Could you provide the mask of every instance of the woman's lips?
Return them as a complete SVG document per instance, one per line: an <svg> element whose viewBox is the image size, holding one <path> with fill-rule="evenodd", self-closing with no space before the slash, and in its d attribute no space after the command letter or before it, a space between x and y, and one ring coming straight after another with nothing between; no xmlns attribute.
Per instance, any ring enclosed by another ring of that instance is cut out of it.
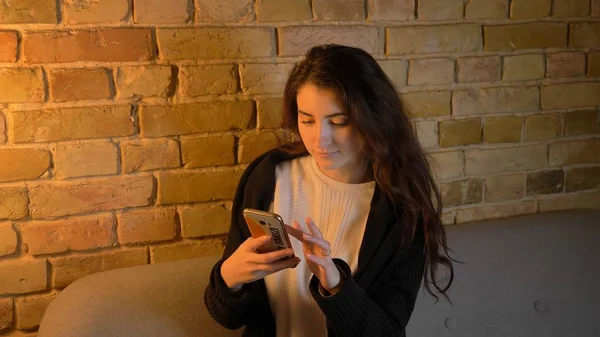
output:
<svg viewBox="0 0 600 337"><path fill-rule="evenodd" d="M337 151L333 151L335 152L318 152L318 156L322 157L323 158L327 158L331 157L339 152Z"/></svg>

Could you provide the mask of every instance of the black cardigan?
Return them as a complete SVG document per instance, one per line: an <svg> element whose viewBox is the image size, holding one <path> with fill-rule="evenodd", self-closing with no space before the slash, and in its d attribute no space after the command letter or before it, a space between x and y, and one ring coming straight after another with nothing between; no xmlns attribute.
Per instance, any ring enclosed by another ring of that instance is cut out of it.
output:
<svg viewBox="0 0 600 337"><path fill-rule="evenodd" d="M343 285L335 295L328 297L321 296L318 290L318 279L313 275L310 282L311 293L326 317L329 336L405 336L405 328L411 315L422 280L424 264L424 239L421 227L418 231L412 244L406 249L399 251L402 226L401 218L402 208L398 206L394 207L385 193L376 185L359 254L358 266L354 276L345 278ZM204 295L205 304L212 317L223 326L230 329L236 329L246 325L242 336L275 336L275 323L268 299L264 280L245 284L239 292L231 292L225 284L220 273L221 265L250 235L242 214L244 208L267 210L273 198L275 187L275 169L277 164L294 158L276 149L261 155L248 166L241 178L234 197L230 230L223 256L212 269L209 282ZM335 264L347 275L352 275L349 267L342 259L334 259Z"/></svg>

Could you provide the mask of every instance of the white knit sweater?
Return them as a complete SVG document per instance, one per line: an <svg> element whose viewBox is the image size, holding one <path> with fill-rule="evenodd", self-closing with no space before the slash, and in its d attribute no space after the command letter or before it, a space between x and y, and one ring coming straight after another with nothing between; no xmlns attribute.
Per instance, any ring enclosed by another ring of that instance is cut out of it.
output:
<svg viewBox="0 0 600 337"><path fill-rule="evenodd" d="M345 260L354 274L358 260L358 254L363 236L375 185L374 181L357 184L350 184L336 181L323 174L312 156L306 156L278 164L276 171L276 183L274 199L269 210L280 215L287 224L291 225L294 220L298 221L304 230L308 232L304 220L306 216L310 216L321 231L325 239L330 242L332 249L331 256ZM270 304L275 320L278 337L326 336L325 317L310 294L309 281L312 275L305 261L301 242L290 236L295 253L303 261L294 269L287 269L266 277L265 281Z"/></svg>

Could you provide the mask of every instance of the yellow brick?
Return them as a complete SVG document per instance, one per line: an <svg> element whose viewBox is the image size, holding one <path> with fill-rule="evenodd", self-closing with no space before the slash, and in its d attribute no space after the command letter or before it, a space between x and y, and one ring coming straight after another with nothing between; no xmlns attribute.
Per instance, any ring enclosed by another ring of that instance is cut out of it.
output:
<svg viewBox="0 0 600 337"><path fill-rule="evenodd" d="M407 83L407 72L408 74L407 66L407 62L403 60L378 60L378 63L382 69L390 79L396 88L404 87Z"/></svg>
<svg viewBox="0 0 600 337"><path fill-rule="evenodd" d="M464 6L464 0L419 0L418 5L418 16L420 20L459 20L463 18Z"/></svg>
<svg viewBox="0 0 600 337"><path fill-rule="evenodd" d="M78 142L77 143L57 144L54 151L54 158L55 178L60 179L85 176L108 175L117 173L117 149L115 143L105 142L84 143Z"/></svg>
<svg viewBox="0 0 600 337"><path fill-rule="evenodd" d="M544 64L544 57L540 54L528 54L526 55L505 56L503 60L503 81L514 81L538 79L543 78L545 73Z"/></svg>
<svg viewBox="0 0 600 337"><path fill-rule="evenodd" d="M268 57L274 55L274 51L273 44L271 40L271 31L269 28L239 27L231 27L229 28L170 28L158 29L157 34L163 58L167 60L186 59L212 59L258 57Z"/></svg>
<svg viewBox="0 0 600 337"><path fill-rule="evenodd" d="M487 143L513 143L521 141L522 121L521 117L505 116L507 117L491 117L485 119L483 133L483 141Z"/></svg>
<svg viewBox="0 0 600 337"><path fill-rule="evenodd" d="M233 129L244 129L250 127L253 123L253 101L215 101L213 102L207 102L183 104L168 106L141 106L140 119L141 136L146 137L155 137L190 134L211 131L225 131Z"/></svg>
<svg viewBox="0 0 600 337"><path fill-rule="evenodd" d="M494 56L489 57L466 57L457 59L458 74L457 78L459 82L492 82L500 80L501 76L501 61L500 57Z"/></svg>
<svg viewBox="0 0 600 337"><path fill-rule="evenodd" d="M429 159L431 168L436 180L446 180L455 179L462 176L464 163L463 155L463 151L453 151L451 152L441 152L431 153L431 158Z"/></svg>
<svg viewBox="0 0 600 337"><path fill-rule="evenodd" d="M36 182L29 185L31 217L38 219L68 215L148 205L153 195L153 181L152 176L119 176L108 178L92 178L83 180Z"/></svg>
<svg viewBox="0 0 600 337"><path fill-rule="evenodd" d="M283 143L281 137L275 132L266 131L258 134L250 134L240 137L238 149L238 161L242 163L249 162L267 151L277 147Z"/></svg>
<svg viewBox="0 0 600 337"><path fill-rule="evenodd" d="M229 230L230 215L230 211L223 206L225 205L207 206L202 204L180 208L181 228L182 235L184 238L195 237L200 237L227 234Z"/></svg>
<svg viewBox="0 0 600 337"><path fill-rule="evenodd" d="M368 20L400 20L402 21L414 18L415 1L411 0L367 0L368 16Z"/></svg>
<svg viewBox="0 0 600 337"><path fill-rule="evenodd" d="M550 144L549 153L549 159L550 165L555 166L589 163L600 163L600 139L588 139L586 140L578 140L554 143Z"/></svg>
<svg viewBox="0 0 600 337"><path fill-rule="evenodd" d="M282 126L282 117L283 113L282 111L283 107L282 98L272 98L270 99L262 99L257 101L257 113L258 123L257 127L260 129L271 129L278 128Z"/></svg>
<svg viewBox="0 0 600 337"><path fill-rule="evenodd" d="M66 69L54 70L50 72L50 80L52 92L52 100L61 102L68 101L82 100L103 99L108 99L112 97L112 91L110 87L110 76L107 69L99 69L78 68L74 69Z"/></svg>
<svg viewBox="0 0 600 337"><path fill-rule="evenodd" d="M0 331L8 329L13 326L13 318L14 314L13 305L13 298L0 298Z"/></svg>
<svg viewBox="0 0 600 337"><path fill-rule="evenodd" d="M547 54L546 65L546 77L551 78L574 77L583 76L585 73L585 53L581 52L562 52L558 53Z"/></svg>
<svg viewBox="0 0 600 337"><path fill-rule="evenodd" d="M156 263L180 260L195 258L200 257L222 255L224 247L224 241L220 239L207 239L209 240L193 241L187 241L164 245L150 247L150 251L152 263Z"/></svg>
<svg viewBox="0 0 600 337"><path fill-rule="evenodd" d="M514 174L507 174L485 177L485 202L496 202L520 199L524 196L526 178L525 174L519 173Z"/></svg>
<svg viewBox="0 0 600 337"><path fill-rule="evenodd" d="M242 172L235 170L226 170L228 171L207 172L197 173L193 172L177 173L173 172L158 174L158 204L173 204L178 203L201 202L215 200L227 200L232 199L240 177Z"/></svg>
<svg viewBox="0 0 600 337"><path fill-rule="evenodd" d="M0 222L0 257L11 255L17 252L18 243L17 238L17 234L13 228L11 222Z"/></svg>
<svg viewBox="0 0 600 337"><path fill-rule="evenodd" d="M241 86L244 94L278 93L282 94L289 74L293 67L293 64L282 63L276 64L243 64L241 67Z"/></svg>
<svg viewBox="0 0 600 337"><path fill-rule="evenodd" d="M196 12L198 16L197 22L216 23L243 23L252 22L254 19L254 0L222 0L219 2L220 6L215 6L214 0L196 0L197 8Z"/></svg>
<svg viewBox="0 0 600 337"><path fill-rule="evenodd" d="M594 17L600 17L600 0L592 0L591 9L591 16Z"/></svg>
<svg viewBox="0 0 600 337"><path fill-rule="evenodd" d="M539 109L539 95L538 88L533 85L528 87L508 87L478 88L454 91L452 97L452 114L458 116L495 113L509 112L513 113L535 111Z"/></svg>
<svg viewBox="0 0 600 337"><path fill-rule="evenodd" d="M15 299L16 315L16 327L23 330L30 329L34 329L38 327L47 308L56 297L56 293L50 293L52 294L34 295Z"/></svg>
<svg viewBox="0 0 600 337"><path fill-rule="evenodd" d="M473 119L441 121L439 126L440 138L440 147L448 147L466 145L481 143L481 121L478 117Z"/></svg>
<svg viewBox="0 0 600 337"><path fill-rule="evenodd" d="M87 275L114 269L147 264L148 260L147 247L123 249L115 251L104 252L91 255L90 254L82 255L73 255L49 259L53 270L52 280L54 288L62 289L73 282Z"/></svg>
<svg viewBox="0 0 600 337"><path fill-rule="evenodd" d="M465 19L502 19L507 17L508 9L508 1L504 0L480 0L476 1L467 1L465 6Z"/></svg>
<svg viewBox="0 0 600 337"><path fill-rule="evenodd" d="M541 86L541 105L543 110L560 109L582 107L593 107L600 106L600 95L597 94L600 92L600 83L596 82L589 82L587 83L572 83L556 84Z"/></svg>
<svg viewBox="0 0 600 337"><path fill-rule="evenodd" d="M42 102L45 96L42 72L40 68L0 68L0 103L14 103L37 102Z"/></svg>
<svg viewBox="0 0 600 337"><path fill-rule="evenodd" d="M421 145L425 149L432 149L438 147L438 122L434 121L423 121L415 123L415 127L418 139Z"/></svg>
<svg viewBox="0 0 600 337"><path fill-rule="evenodd" d="M430 58L426 59L419 59L411 60L408 75L408 84L411 85L434 84L449 84L454 82L454 63L452 59L444 58Z"/></svg>
<svg viewBox="0 0 600 337"><path fill-rule="evenodd" d="M231 165L235 163L234 151L235 141L235 137L232 135L224 135L222 136L212 136L206 137L184 138L181 139L182 154L183 163L186 168L194 168L208 166L227 165Z"/></svg>
<svg viewBox="0 0 600 337"><path fill-rule="evenodd" d="M129 2L126 0L104 0L100 1L63 1L64 11L63 13L65 22L69 24L98 23L113 23L125 21L129 18Z"/></svg>
<svg viewBox="0 0 600 337"><path fill-rule="evenodd" d="M170 208L154 208L148 209L145 208L141 209L137 209L117 214L118 227L117 228L118 237L121 244L129 244L165 241L175 239L177 230L177 214L175 210Z"/></svg>
<svg viewBox="0 0 600 337"><path fill-rule="evenodd" d="M168 139L140 139L142 140L125 141L121 143L121 149L122 171L125 173L158 169L175 168L180 166L180 156L179 145L176 140Z"/></svg>
<svg viewBox="0 0 600 337"><path fill-rule="evenodd" d="M456 25L414 26L392 27L387 28L386 36L387 44L387 54L394 55L445 52L468 52L480 50L481 40L481 35L479 27L473 24L456 24Z"/></svg>
<svg viewBox="0 0 600 337"><path fill-rule="evenodd" d="M0 144L1 144L5 143L7 138L6 135L6 124L4 115L0 112Z"/></svg>
<svg viewBox="0 0 600 337"><path fill-rule="evenodd" d="M534 23L529 23L506 25L496 25L484 26L484 31L485 51L511 51L517 49L561 48L566 47L567 41L567 26L563 23L538 22Z"/></svg>
<svg viewBox="0 0 600 337"><path fill-rule="evenodd" d="M562 169L555 169L553 170L547 170L536 172L531 172L527 173L527 182L526 195L532 195L545 194L558 193L562 192L564 188L564 178L565 174Z"/></svg>
<svg viewBox="0 0 600 337"><path fill-rule="evenodd" d="M28 199L26 186L23 184L19 184L15 185L3 185L0 189L0 219L20 219L24 217L28 214Z"/></svg>
<svg viewBox="0 0 600 337"><path fill-rule="evenodd" d="M121 97L132 97L136 96L149 97L165 97L170 95L172 78L172 68L169 66L151 66L147 67L122 67L118 69L116 81L117 88Z"/></svg>
<svg viewBox="0 0 600 337"><path fill-rule="evenodd" d="M571 169L566 172L565 192L570 192L589 189L596 189L600 188L600 165L595 167L591 167L577 168Z"/></svg>
<svg viewBox="0 0 600 337"><path fill-rule="evenodd" d="M375 54L379 53L379 38L377 27L369 26L292 26L286 27L278 28L279 40L279 52L280 56L299 56L303 55L313 46L329 43L334 43L356 47L360 48L371 54Z"/></svg>
<svg viewBox="0 0 600 337"><path fill-rule="evenodd" d="M590 1L588 0L553 0L553 17L585 17L589 15Z"/></svg>
<svg viewBox="0 0 600 337"><path fill-rule="evenodd" d="M0 294L24 294L33 292L42 291L47 289L47 268L45 259L37 260L31 260L16 260L4 261L0 266L0 275L2 282L0 282Z"/></svg>
<svg viewBox="0 0 600 337"><path fill-rule="evenodd" d="M191 21L193 11L189 6L188 0L172 0L168 1L160 0L136 0L135 4L134 19L134 23L185 23Z"/></svg>
<svg viewBox="0 0 600 337"><path fill-rule="evenodd" d="M181 95L190 97L194 97L206 95L211 95L232 94L238 92L237 73L237 68L233 65L208 65L206 66L187 66L181 68L179 77L181 90Z"/></svg>
<svg viewBox="0 0 600 337"><path fill-rule="evenodd" d="M401 97L405 106L412 117L431 117L450 116L450 91L415 91L401 94Z"/></svg>
<svg viewBox="0 0 600 337"><path fill-rule="evenodd" d="M547 145L543 144L533 145L501 148L479 149L469 149L465 150L465 172L466 176L475 175L513 172L515 171L535 170L547 167Z"/></svg>
<svg viewBox="0 0 600 337"><path fill-rule="evenodd" d="M38 220L30 221L20 226L19 230L21 234L23 245L27 249L27 253L34 255L61 253L69 251L82 251L113 246L115 242L115 237L113 231L115 224L112 213L102 213L88 216L79 216L58 220Z"/></svg>
<svg viewBox="0 0 600 337"><path fill-rule="evenodd" d="M549 17L551 10L552 0L511 0L510 18L515 19L521 19L538 18Z"/></svg>
<svg viewBox="0 0 600 337"><path fill-rule="evenodd" d="M50 168L50 155L48 151L42 149L28 148L4 148L0 150L0 158L2 158L3 163L0 167L0 182L22 180L35 179L43 175Z"/></svg>
<svg viewBox="0 0 600 337"><path fill-rule="evenodd" d="M66 108L53 110L21 111L12 112L12 133L14 142L42 142L77 139L113 137L126 136L133 134L135 130L130 114L131 106L98 106L96 107Z"/></svg>
<svg viewBox="0 0 600 337"><path fill-rule="evenodd" d="M540 115L534 115L525 117L525 124L524 141L533 141L546 140L556 138L561 135L561 119L560 115L554 114L544 114Z"/></svg>
<svg viewBox="0 0 600 337"><path fill-rule="evenodd" d="M587 76L590 77L600 77L600 52L594 52L588 54L588 62Z"/></svg>
<svg viewBox="0 0 600 337"><path fill-rule="evenodd" d="M585 134L594 134L598 133L598 129L599 115L596 110L590 110L588 111L577 111L565 113L563 116L564 122L565 136L575 136Z"/></svg>
<svg viewBox="0 0 600 337"><path fill-rule="evenodd" d="M256 0L257 17L257 21L266 22L288 21L301 20L310 20L312 17L310 0L290 0L286 1L272 0Z"/></svg>
<svg viewBox="0 0 600 337"><path fill-rule="evenodd" d="M578 22L576 23L571 23L569 33L570 31L569 46L571 48L596 48L600 47L600 22Z"/></svg>
<svg viewBox="0 0 600 337"><path fill-rule="evenodd" d="M54 0L22 0L20 1L13 1L9 2L5 1L0 4L0 24L13 24L36 23L46 23L57 24L57 2Z"/></svg>
<svg viewBox="0 0 600 337"><path fill-rule="evenodd" d="M442 197L443 207L452 207L462 205L478 203L482 201L483 185L481 179L465 179L467 180L456 181L440 184L440 192Z"/></svg>
<svg viewBox="0 0 600 337"><path fill-rule="evenodd" d="M314 0L312 5L315 16L315 20L324 20L347 21L356 21L365 19L365 7L364 0Z"/></svg>

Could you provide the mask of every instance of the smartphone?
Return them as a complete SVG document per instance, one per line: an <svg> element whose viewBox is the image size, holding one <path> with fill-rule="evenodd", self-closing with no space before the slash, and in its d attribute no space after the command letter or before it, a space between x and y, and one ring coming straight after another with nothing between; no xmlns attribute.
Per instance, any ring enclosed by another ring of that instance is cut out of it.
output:
<svg viewBox="0 0 600 337"><path fill-rule="evenodd" d="M257 238L268 235L272 238L271 242L257 249L259 253L265 253L283 249L293 248L292 247L283 219L278 214L247 208L243 210L243 215L246 221L248 227L253 238Z"/></svg>

